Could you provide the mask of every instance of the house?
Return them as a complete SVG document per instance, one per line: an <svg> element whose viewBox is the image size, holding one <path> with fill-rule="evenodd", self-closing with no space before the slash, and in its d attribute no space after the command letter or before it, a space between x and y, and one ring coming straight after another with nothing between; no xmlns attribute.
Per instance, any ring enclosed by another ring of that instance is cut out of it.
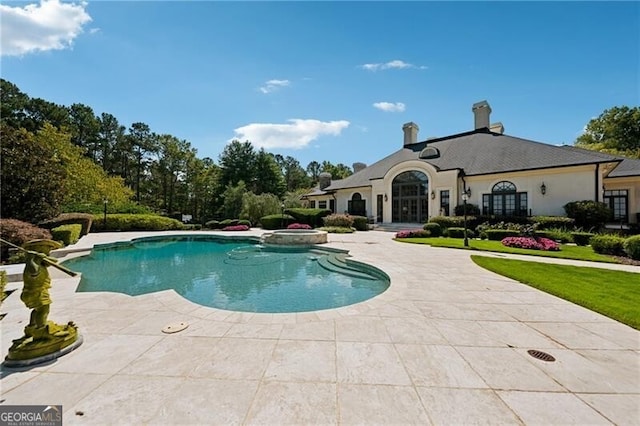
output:
<svg viewBox="0 0 640 426"><path fill-rule="evenodd" d="M593 200L607 203L613 210L615 223L637 223L640 215L640 161L569 146L555 146L505 134L502 123L490 124L491 108L485 100L473 105L475 129L449 136L418 141L419 126L411 121L403 125L403 146L390 155L369 166L362 163L354 163L354 174L342 180L332 180L329 174L321 173L318 187L305 196L311 207L328 208L337 213L368 216L378 223L424 223L431 217L441 215L454 215L454 207L467 202L477 205L483 214L503 216L565 215L563 206L570 201Z"/></svg>

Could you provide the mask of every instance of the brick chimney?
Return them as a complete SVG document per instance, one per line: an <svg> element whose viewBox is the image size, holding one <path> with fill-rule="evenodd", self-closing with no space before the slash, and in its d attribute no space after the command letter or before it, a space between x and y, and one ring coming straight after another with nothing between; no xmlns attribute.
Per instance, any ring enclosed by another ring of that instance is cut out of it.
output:
<svg viewBox="0 0 640 426"><path fill-rule="evenodd" d="M326 188L331 185L332 177L331 173L326 172L324 172L319 174L319 188L320 190L324 190Z"/></svg>
<svg viewBox="0 0 640 426"><path fill-rule="evenodd" d="M491 108L485 99L484 100L473 104L472 109L474 116L474 129L490 128L490 118Z"/></svg>
<svg viewBox="0 0 640 426"><path fill-rule="evenodd" d="M368 166L364 163L358 162L354 163L353 162L353 167L354 173L356 173L362 170Z"/></svg>
<svg viewBox="0 0 640 426"><path fill-rule="evenodd" d="M404 133L404 146L417 143L417 136L419 129L418 125L412 122L409 122L404 124L402 128Z"/></svg>

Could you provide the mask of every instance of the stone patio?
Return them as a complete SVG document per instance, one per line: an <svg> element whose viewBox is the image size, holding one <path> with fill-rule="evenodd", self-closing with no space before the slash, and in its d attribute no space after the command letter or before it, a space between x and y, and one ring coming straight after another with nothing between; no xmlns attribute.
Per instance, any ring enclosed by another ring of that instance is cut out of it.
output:
<svg viewBox="0 0 640 426"><path fill-rule="evenodd" d="M571 424L603 424L638 425L640 417L640 332L606 317L478 267L470 259L470 252L394 242L390 232L373 231L329 236L329 246L349 250L354 259L378 266L392 278L389 290L369 301L342 308L298 314L260 314L232 312L199 306L170 291L134 297L112 293L74 293L80 278L69 278L53 268L52 311L50 318L58 322L75 321L86 341L79 349L53 362L24 370L2 368L1 404L63 404L65 424ZM2 305L2 352L5 356L12 339L20 337L29 314L15 291ZM87 249L98 243L129 239L144 233L107 233L86 235L72 250ZM187 321L190 327L174 335L160 332L169 323ZM532 348L554 355L556 362L543 362L526 354ZM587 265L640 272L640 267L624 265ZM586 264L581 262L550 260L559 263ZM21 283L10 283L9 288L20 288Z"/></svg>

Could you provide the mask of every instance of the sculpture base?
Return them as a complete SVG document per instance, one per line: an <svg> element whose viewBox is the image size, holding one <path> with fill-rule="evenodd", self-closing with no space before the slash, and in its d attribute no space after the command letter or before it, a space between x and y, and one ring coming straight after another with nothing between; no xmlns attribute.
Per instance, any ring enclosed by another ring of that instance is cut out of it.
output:
<svg viewBox="0 0 640 426"><path fill-rule="evenodd" d="M35 331L29 327L25 328L25 335L19 339L14 340L5 359L4 366L9 367L25 366L37 364L49 361L59 357L69 352L78 347L82 343L82 339L78 333L77 328L73 322L65 325L59 325L49 321L47 325L40 330Z"/></svg>

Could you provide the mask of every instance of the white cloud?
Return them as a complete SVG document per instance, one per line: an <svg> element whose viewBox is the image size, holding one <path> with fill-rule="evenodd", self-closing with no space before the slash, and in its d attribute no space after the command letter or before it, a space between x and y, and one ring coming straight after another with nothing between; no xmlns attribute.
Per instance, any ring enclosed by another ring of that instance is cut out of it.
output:
<svg viewBox="0 0 640 426"><path fill-rule="evenodd" d="M86 11L87 2L82 2L77 4L69 3L62 3L58 0L43 0L38 4L30 4L23 7L13 7L5 5L0 5L0 13L2 17L2 24L0 32L0 51L1 55L18 56L39 51L58 50L70 47L74 39L83 32L83 26L93 20Z"/></svg>
<svg viewBox="0 0 640 426"><path fill-rule="evenodd" d="M369 71L374 71L390 69L405 69L409 68L420 69L427 69L427 66L419 66L396 59L385 63L370 63L361 65L361 69L362 68Z"/></svg>
<svg viewBox="0 0 640 426"><path fill-rule="evenodd" d="M386 112L401 112L405 111L405 104L401 102L392 103L390 102L377 102L373 104L373 107Z"/></svg>
<svg viewBox="0 0 640 426"><path fill-rule="evenodd" d="M271 93L283 87L286 87L290 85L290 81L288 80L280 80L274 79L266 82L265 81L265 85L259 88L260 91L265 94Z"/></svg>
<svg viewBox="0 0 640 426"><path fill-rule="evenodd" d="M253 123L234 129L236 136L233 138L242 141L248 140L255 146L259 148L285 148L300 149L305 147L311 142L323 135L339 135L341 131L350 125L349 121L343 120L325 122L313 119L289 119L287 124Z"/></svg>

